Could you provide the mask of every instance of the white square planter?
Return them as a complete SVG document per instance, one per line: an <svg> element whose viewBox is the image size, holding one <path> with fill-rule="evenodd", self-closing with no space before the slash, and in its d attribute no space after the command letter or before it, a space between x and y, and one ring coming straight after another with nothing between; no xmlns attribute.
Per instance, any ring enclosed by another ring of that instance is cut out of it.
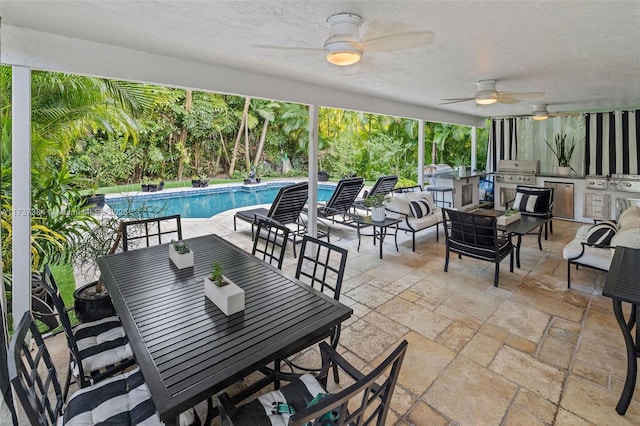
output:
<svg viewBox="0 0 640 426"><path fill-rule="evenodd" d="M187 253L183 254L178 253L175 249L172 242L169 246L169 257L174 264L178 269L182 269L190 267L193 267L194 263L194 253L192 250Z"/></svg>
<svg viewBox="0 0 640 426"><path fill-rule="evenodd" d="M223 276L224 280L228 283L225 286L219 287L206 277L204 279L204 288L205 294L224 314L228 316L244 310L245 306L245 291Z"/></svg>
<svg viewBox="0 0 640 426"><path fill-rule="evenodd" d="M504 226L506 226L519 220L520 220L521 216L520 212L516 212L516 213L508 217L505 215L497 217L497 224Z"/></svg>

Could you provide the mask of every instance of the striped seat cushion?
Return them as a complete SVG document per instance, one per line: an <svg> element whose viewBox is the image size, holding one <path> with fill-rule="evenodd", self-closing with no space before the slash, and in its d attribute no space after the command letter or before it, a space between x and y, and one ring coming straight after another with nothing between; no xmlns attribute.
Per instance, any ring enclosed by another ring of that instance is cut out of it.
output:
<svg viewBox="0 0 640 426"><path fill-rule="evenodd" d="M80 389L71 396L65 408L62 424L72 426L84 426L100 424L127 425L163 425L156 412L155 406L150 397L147 386L138 368L128 372L102 381L96 385ZM196 423L195 411L191 409L180 415L180 426L186 426Z"/></svg>
<svg viewBox="0 0 640 426"><path fill-rule="evenodd" d="M327 393L314 376L310 374L305 374L279 389L274 391L269 392L246 404L239 407L231 416L233 422L237 424L257 426L273 426L278 425L284 426L288 424L290 415L277 413L277 404L281 403L291 406L296 412L306 408L311 401L320 393Z"/></svg>
<svg viewBox="0 0 640 426"><path fill-rule="evenodd" d="M615 223L608 221L604 221L593 226L588 230L587 237L587 241L589 244L601 246L606 246L610 245L612 239L615 235L617 230Z"/></svg>
<svg viewBox="0 0 640 426"><path fill-rule="evenodd" d="M86 374L99 371L109 366L115 365L133 358L133 354L126 335L118 318L114 316L95 321L81 324L74 329L74 334L82 362L83 369ZM73 367L74 375L78 376L78 368L74 365Z"/></svg>

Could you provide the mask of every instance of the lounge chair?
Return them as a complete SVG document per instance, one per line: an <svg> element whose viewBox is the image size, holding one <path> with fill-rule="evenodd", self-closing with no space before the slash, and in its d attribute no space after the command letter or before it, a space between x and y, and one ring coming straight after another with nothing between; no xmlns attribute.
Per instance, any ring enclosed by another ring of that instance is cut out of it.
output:
<svg viewBox="0 0 640 426"><path fill-rule="evenodd" d="M318 218L330 219L334 224L336 222L348 225L353 222L352 218L349 212L354 206L354 202L364 185L364 180L362 177L342 178L336 186L335 190L331 197L326 203L322 203L318 205Z"/></svg>
<svg viewBox="0 0 640 426"><path fill-rule="evenodd" d="M306 234L306 224L301 218L301 214L308 198L308 181L295 184L283 187L280 189L269 209L265 208L256 208L239 211L234 214L234 230L236 230L236 218L252 224L252 240L254 237L255 229L259 219L267 219L281 225L289 226L292 231L289 235L293 242L293 247L294 257L296 257L295 243L302 241L297 241L297 237L300 237Z"/></svg>
<svg viewBox="0 0 640 426"><path fill-rule="evenodd" d="M362 198L359 198L354 201L354 205L358 208L365 209L369 210L364 206L364 200L369 196L376 195L380 194L385 195L389 193L393 190L395 186L398 181L398 176L394 175L380 176L373 186L370 191L364 191Z"/></svg>

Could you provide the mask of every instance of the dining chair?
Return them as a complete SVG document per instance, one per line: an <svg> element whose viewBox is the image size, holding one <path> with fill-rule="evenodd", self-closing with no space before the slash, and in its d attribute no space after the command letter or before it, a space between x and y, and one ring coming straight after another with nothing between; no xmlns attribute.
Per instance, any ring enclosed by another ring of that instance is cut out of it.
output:
<svg viewBox="0 0 640 426"><path fill-rule="evenodd" d="M72 375L81 388L86 387L123 371L135 363L131 347L118 318L114 316L91 322L82 323L72 329L70 318L52 274L49 266L45 265L42 274L42 285L53 303L64 332L70 353L70 364L65 382L63 396L66 399L71 381Z"/></svg>
<svg viewBox="0 0 640 426"><path fill-rule="evenodd" d="M511 208L518 211L523 215L550 219L544 224L545 240L548 240L548 234L553 232L553 226L552 219L553 215L554 193L554 188L550 187L541 187L525 185L517 185L514 199L505 203L505 208ZM540 239L539 240L539 248L542 250ZM540 235L540 231L532 234Z"/></svg>
<svg viewBox="0 0 640 426"><path fill-rule="evenodd" d="M393 394L408 344L404 339L382 362L366 375L359 371L348 362L333 348L325 342L320 343L322 367L317 377L310 374L305 374L277 390L269 392L237 408L226 393L218 396L218 404L222 426L251 426L292 425L296 426L311 425L371 425L384 426ZM333 394L328 391L328 378L329 368L336 365L355 381Z"/></svg>
<svg viewBox="0 0 640 426"><path fill-rule="evenodd" d="M68 424L72 425L107 424L132 425L144 423L146 425L162 425L157 415L155 406L150 397L147 386L141 373L137 368L122 374L104 380L99 383L77 390L67 401L64 396L54 363L35 322L30 312L26 312L20 321L9 345L8 362L9 379L31 425L47 425ZM190 425L200 423L192 408L180 415L180 425ZM32 351L30 340L26 337L29 331L34 342Z"/></svg>
<svg viewBox="0 0 640 426"><path fill-rule="evenodd" d="M160 244L169 242L175 239L182 240L181 215L174 215L151 218L132 220L122 222L122 237L123 251Z"/></svg>
<svg viewBox="0 0 640 426"><path fill-rule="evenodd" d="M254 239L252 254L271 265L275 264L278 269L282 269L282 265L286 249L290 229L265 218L257 220L257 228Z"/></svg>
<svg viewBox="0 0 640 426"><path fill-rule="evenodd" d="M309 236L304 236L295 274L296 278L323 293L329 295L338 301L340 297L343 278L348 254L348 250L319 239ZM337 348L341 332L341 325L337 325L320 339L329 338L330 346L335 349ZM321 369L302 366L288 359L283 361L291 368L306 371L318 371ZM339 383L338 371L334 368L334 380Z"/></svg>
<svg viewBox="0 0 640 426"><path fill-rule="evenodd" d="M456 253L459 257L466 256L495 263L494 286L498 286L500 262L510 255L510 273L514 268L514 248L511 238L511 234L503 235L498 235L496 217L476 214L454 210L443 209L443 213L446 241L446 253L444 271L448 271L450 253Z"/></svg>

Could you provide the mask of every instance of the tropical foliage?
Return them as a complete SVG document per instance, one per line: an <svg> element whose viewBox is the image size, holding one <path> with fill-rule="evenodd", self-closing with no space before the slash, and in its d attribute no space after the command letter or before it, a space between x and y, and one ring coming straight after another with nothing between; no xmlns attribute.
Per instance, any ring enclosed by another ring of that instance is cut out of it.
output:
<svg viewBox="0 0 640 426"><path fill-rule="evenodd" d="M35 213L32 217L32 239L33 269L39 269L43 262L68 261L77 243L96 222L82 207L83 194L93 193L98 187L151 180L171 180L191 177L245 177L253 167L261 177L308 174L308 106L259 99L152 86L136 83L57 73L34 71L32 75L32 203ZM384 174L397 174L405 181L417 181L418 147L418 126L415 120L321 107L319 111L319 152L320 168L336 178L358 174L371 181ZM0 67L0 108L2 192L2 257L4 271L10 270L11 262L11 68ZM425 163L470 162L470 128L437 123L426 123L425 138L431 150L427 149ZM479 132L478 167L483 168L486 149L486 130Z"/></svg>

